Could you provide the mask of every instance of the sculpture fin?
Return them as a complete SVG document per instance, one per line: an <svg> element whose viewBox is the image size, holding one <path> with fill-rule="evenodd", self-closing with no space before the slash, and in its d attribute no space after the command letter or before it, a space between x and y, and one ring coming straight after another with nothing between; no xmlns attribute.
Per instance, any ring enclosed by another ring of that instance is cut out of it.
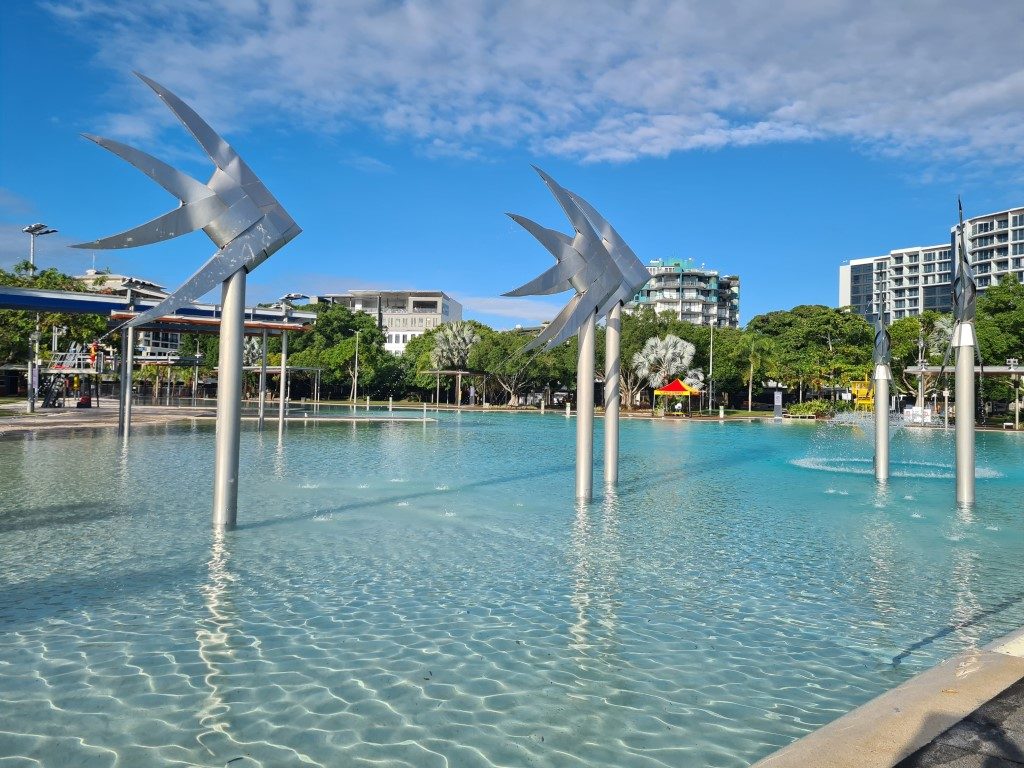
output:
<svg viewBox="0 0 1024 768"><path fill-rule="evenodd" d="M75 248L98 249L115 249L135 247L164 241L203 228L227 209L217 195L213 195L179 207L132 229L94 241L69 246Z"/></svg>
<svg viewBox="0 0 1024 768"><path fill-rule="evenodd" d="M582 265L582 258L578 265L567 259L560 262L529 282L502 295L512 297L535 295L549 295L563 292L572 288L570 281L571 276L575 274Z"/></svg>
<svg viewBox="0 0 1024 768"><path fill-rule="evenodd" d="M563 234L543 227L530 220L515 214L508 214L511 218L522 226L553 254L558 262L556 265L522 286L505 294L506 296L547 295L565 291L572 287L569 280L586 266L581 254L572 247L572 240Z"/></svg>
<svg viewBox="0 0 1024 768"><path fill-rule="evenodd" d="M208 186L181 172L149 154L130 146L104 137L83 133L84 137L115 154L151 178L166 190L184 203L190 203L215 194Z"/></svg>
<svg viewBox="0 0 1024 768"><path fill-rule="evenodd" d="M255 176L231 146L222 138L190 107L172 92L155 81L136 71L134 74L153 90L193 136L218 168L232 178L240 185L249 180L247 176Z"/></svg>
<svg viewBox="0 0 1024 768"><path fill-rule="evenodd" d="M524 347L524 352L531 351L540 347L550 348L552 345L548 342L565 328L566 321L573 312L580 302L582 294L575 294L546 328L536 337Z"/></svg>
<svg viewBox="0 0 1024 768"><path fill-rule="evenodd" d="M552 177L536 166L533 166L553 195L569 219L577 233L586 238L595 240L599 239L596 232L587 217L566 189L560 186Z"/></svg>

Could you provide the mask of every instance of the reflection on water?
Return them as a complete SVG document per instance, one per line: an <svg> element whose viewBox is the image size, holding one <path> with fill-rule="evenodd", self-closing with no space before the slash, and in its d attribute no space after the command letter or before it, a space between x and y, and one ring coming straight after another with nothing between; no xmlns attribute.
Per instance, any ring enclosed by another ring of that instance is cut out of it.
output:
<svg viewBox="0 0 1024 768"><path fill-rule="evenodd" d="M569 630L570 648L578 652L582 664L587 657L597 658L611 649L616 629L616 605L619 598L618 571L621 557L617 539L618 499L614 488L609 488L600 503L577 501L572 528L570 551L573 563L573 586L570 599L576 618Z"/></svg>
<svg viewBox="0 0 1024 768"><path fill-rule="evenodd" d="M231 644L231 635L235 628L235 620L233 607L228 600L228 590L234 579L229 569L230 554L226 543L226 535L223 530L215 529L212 534L213 538L207 569L207 579L200 587L207 616L196 623L196 639L200 657L205 667L203 681L208 691L198 715L200 731L196 738L211 756L217 754L211 744L216 736L228 736L230 706L225 702L224 693L226 681L223 666L233 661L233 650Z"/></svg>

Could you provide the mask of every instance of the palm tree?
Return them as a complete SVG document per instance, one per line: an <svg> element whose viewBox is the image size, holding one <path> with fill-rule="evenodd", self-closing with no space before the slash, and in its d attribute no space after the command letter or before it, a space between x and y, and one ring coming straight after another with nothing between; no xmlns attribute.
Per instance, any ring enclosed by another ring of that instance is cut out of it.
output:
<svg viewBox="0 0 1024 768"><path fill-rule="evenodd" d="M748 386L748 394L747 407L748 411L752 410L752 392L755 375L771 360L771 349L769 339L756 333L746 333L742 339L737 354L738 360L746 364L748 369L743 378Z"/></svg>
<svg viewBox="0 0 1024 768"><path fill-rule="evenodd" d="M667 335L664 339L653 337L648 339L641 350L635 354L632 360L633 369L640 378L644 380L655 390L665 385L679 374L687 371L695 352L694 345L673 335Z"/></svg>
<svg viewBox="0 0 1024 768"><path fill-rule="evenodd" d="M456 405L461 405L461 371L467 367L470 352L473 346L481 340L474 325L465 321L456 321L441 326L434 336L434 347L430 354L431 363L437 371L447 367L460 371L457 375Z"/></svg>
<svg viewBox="0 0 1024 768"><path fill-rule="evenodd" d="M480 341L480 337L475 328L471 323L464 321L457 321L440 326L439 330L434 334L434 347L430 354L431 364L437 368L448 367L458 369L464 369L467 364L470 351L473 345Z"/></svg>

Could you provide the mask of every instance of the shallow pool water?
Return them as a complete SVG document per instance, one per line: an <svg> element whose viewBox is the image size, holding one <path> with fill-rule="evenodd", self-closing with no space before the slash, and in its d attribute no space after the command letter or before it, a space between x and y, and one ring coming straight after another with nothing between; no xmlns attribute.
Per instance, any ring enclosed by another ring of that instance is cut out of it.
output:
<svg viewBox="0 0 1024 768"><path fill-rule="evenodd" d="M0 753L15 765L148 766L744 766L940 660L1024 624L1024 502L1024 435L983 434L978 437L978 505L968 512L954 505L951 433L899 429L892 438L893 480L880 492L871 477L871 434L853 426L625 421L622 426L622 481L617 494L598 493L587 507L572 503L574 422L556 414L441 414L432 423L288 424L282 445L274 425L264 434L245 427L238 530L216 536L209 528L213 429L209 421L135 430L127 452L111 430L0 439Z"/></svg>

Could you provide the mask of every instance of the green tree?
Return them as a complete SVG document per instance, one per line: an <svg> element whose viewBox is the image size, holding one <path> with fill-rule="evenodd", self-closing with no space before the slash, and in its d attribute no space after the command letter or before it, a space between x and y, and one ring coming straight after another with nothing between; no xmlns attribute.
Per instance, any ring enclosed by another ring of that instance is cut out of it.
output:
<svg viewBox="0 0 1024 768"><path fill-rule="evenodd" d="M747 410L752 410L752 399L754 388L754 383L762 374L770 375L772 370L776 366L777 354L771 339L767 336L748 329L741 338L733 353L736 361L743 369L743 380L747 387Z"/></svg>
<svg viewBox="0 0 1024 768"><path fill-rule="evenodd" d="M350 397L354 392L357 337L358 331L359 371L360 389L373 397L381 391L395 391L388 374L396 369L391 355L384 348L384 336L373 316L362 312L354 312L341 305L332 304L318 309L316 322L310 330L290 336L289 366L321 369L321 382L324 394L339 398L347 384Z"/></svg>
<svg viewBox="0 0 1024 768"><path fill-rule="evenodd" d="M650 306L643 306L632 312L622 314L620 346L621 350L620 381L622 402L627 410L631 409L641 391L646 385L645 379L635 368L633 361L649 339L659 337L663 324Z"/></svg>
<svg viewBox="0 0 1024 768"><path fill-rule="evenodd" d="M469 363L472 368L485 371L507 397L509 404L515 406L519 404L519 398L528 387L535 385L544 377L543 364L544 353L529 352L524 354L523 350L528 340L522 333L514 331L485 333L473 347L469 356Z"/></svg>
<svg viewBox="0 0 1024 768"><path fill-rule="evenodd" d="M988 288L978 296L976 325L979 349L983 360L989 365L1004 365L1006 360L1012 357L1024 362L1024 286L1011 274L1007 274L998 284ZM986 378L984 385L984 397L988 400L1015 400L1016 394L1009 378Z"/></svg>
<svg viewBox="0 0 1024 768"><path fill-rule="evenodd" d="M66 334L60 337L60 347L64 349L72 342L87 344L103 336L107 331L107 318L97 315L41 312L38 322L41 334L40 347L43 358L49 357L49 332L52 327L68 328ZM35 331L37 313L24 311L5 311L0 326L0 364L25 362L29 356L29 335ZM11 272L0 268L0 284L8 286L85 292L87 288L82 282L54 268L38 270L25 261L15 265ZM112 341L118 342L119 336Z"/></svg>

